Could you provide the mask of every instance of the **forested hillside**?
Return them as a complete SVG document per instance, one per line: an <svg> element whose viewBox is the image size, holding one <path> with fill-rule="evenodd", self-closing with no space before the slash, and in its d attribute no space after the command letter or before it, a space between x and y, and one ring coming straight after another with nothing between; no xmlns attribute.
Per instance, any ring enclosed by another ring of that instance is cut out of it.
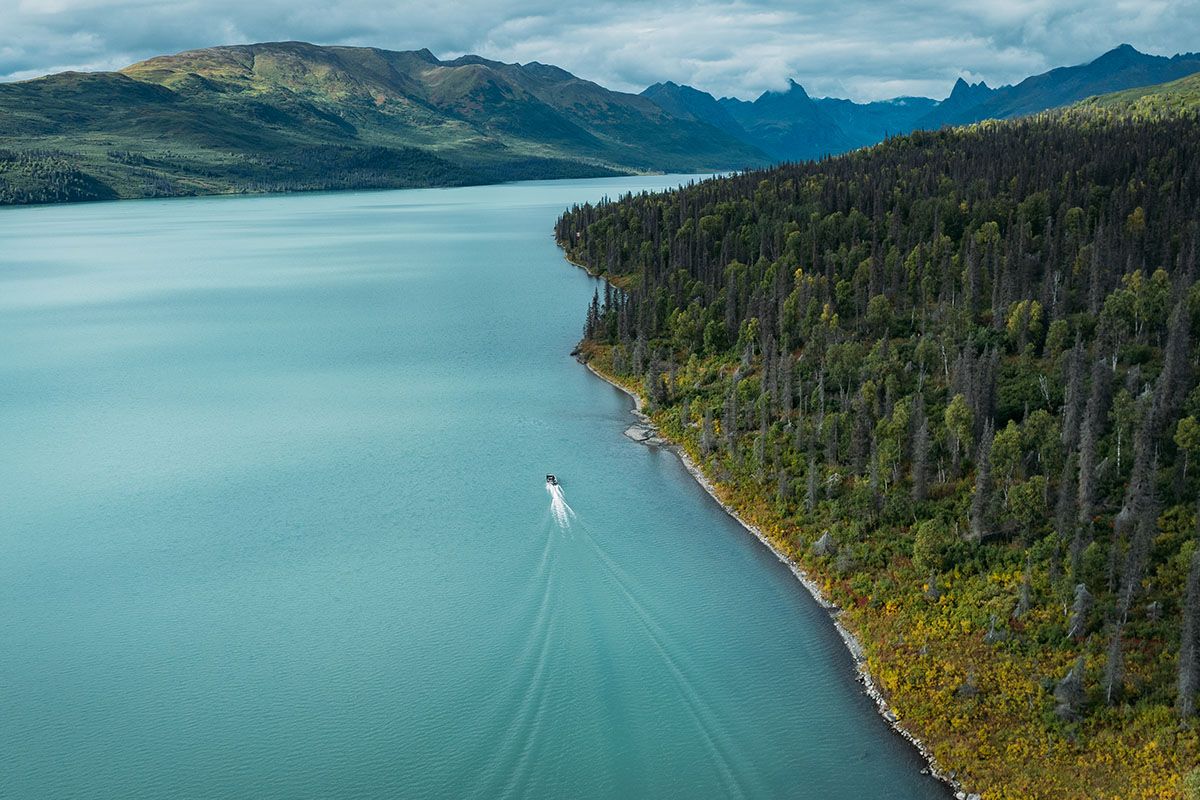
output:
<svg viewBox="0 0 1200 800"><path fill-rule="evenodd" d="M1200 72L1165 84L1143 87L1106 95L1089 100L1086 105L1114 110L1129 116L1158 116L1185 113L1191 109L1200 108Z"/></svg>
<svg viewBox="0 0 1200 800"><path fill-rule="evenodd" d="M1095 106L902 138L842 157L711 180L665 194L641 195L572 209L557 222L557 238L572 259L612 282L588 309L582 353L600 370L643 393L658 424L696 458L724 496L813 574L867 645L869 666L907 729L927 742L942 767L986 798L1158 798L1199 791L1200 557L1196 500L1200 489L1200 123L1194 110L1134 117Z"/></svg>

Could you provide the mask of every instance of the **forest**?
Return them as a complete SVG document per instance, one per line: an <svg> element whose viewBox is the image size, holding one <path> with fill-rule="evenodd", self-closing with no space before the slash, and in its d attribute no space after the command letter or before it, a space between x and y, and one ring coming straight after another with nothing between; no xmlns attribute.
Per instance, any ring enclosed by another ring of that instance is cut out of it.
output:
<svg viewBox="0 0 1200 800"><path fill-rule="evenodd" d="M723 496L814 577L866 646L869 669L905 728L926 743L942 770L986 798L1200 797L1200 555L1197 507L1200 490L1200 118L1193 109L1158 114L1091 106L896 138L849 155L706 180L666 193L633 195L572 208L557 222L556 237L571 260L608 281L587 309L581 353L598 371L643 395L655 422L699 463Z"/></svg>
<svg viewBox="0 0 1200 800"><path fill-rule="evenodd" d="M290 146L254 155L226 153L216 158L196 150L149 152L114 149L84 153L58 150L11 150L0 147L0 206L116 199L120 197L163 197L226 193L325 191L364 188L416 188L495 183L514 180L616 175L616 170L561 159L525 156L492 163L458 164L421 149L357 145L319 145Z"/></svg>

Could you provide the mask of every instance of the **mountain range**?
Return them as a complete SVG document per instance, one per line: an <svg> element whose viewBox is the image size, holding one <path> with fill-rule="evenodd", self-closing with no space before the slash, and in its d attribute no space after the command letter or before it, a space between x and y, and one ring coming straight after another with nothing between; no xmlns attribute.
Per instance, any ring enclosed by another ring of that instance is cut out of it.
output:
<svg viewBox="0 0 1200 800"><path fill-rule="evenodd" d="M759 148L776 161L799 161L843 152L882 141L886 136L992 119L1010 118L1068 105L1092 96L1168 82L1200 71L1200 53L1187 53L1168 58L1141 53L1126 43L1085 64L1054 69L1017 83L993 89L982 82L971 84L959 78L947 99L940 101L919 97L903 97L863 104L836 98L811 98L803 87L791 80L786 90L765 92L753 102L727 97L718 99L693 87L671 83L656 83L642 93L668 112L686 119L704 122Z"/></svg>
<svg viewBox="0 0 1200 800"><path fill-rule="evenodd" d="M443 61L427 50L403 51L281 42L208 48L152 58L114 72L67 72L0 85L0 204L235 192L454 185L534 178L599 176L638 171L718 171L814 158L858 148L910 130L1021 115L1074 102L1093 95L1162 83L1200 71L1200 55L1151 56L1124 44L1086 65L1056 69L998 89L959 80L945 101L911 96L863 104L837 98L813 98L796 82L751 101L715 96L689 86L659 82L638 95L613 91L554 66L539 63L509 64L470 55Z"/></svg>

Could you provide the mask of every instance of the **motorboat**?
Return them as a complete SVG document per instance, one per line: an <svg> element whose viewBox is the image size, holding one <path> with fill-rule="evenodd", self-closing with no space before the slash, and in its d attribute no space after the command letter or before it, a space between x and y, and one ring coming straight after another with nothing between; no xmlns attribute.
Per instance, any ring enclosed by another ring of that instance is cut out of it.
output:
<svg viewBox="0 0 1200 800"><path fill-rule="evenodd" d="M546 474L546 481L548 485L558 485L558 480L554 474Z"/></svg>

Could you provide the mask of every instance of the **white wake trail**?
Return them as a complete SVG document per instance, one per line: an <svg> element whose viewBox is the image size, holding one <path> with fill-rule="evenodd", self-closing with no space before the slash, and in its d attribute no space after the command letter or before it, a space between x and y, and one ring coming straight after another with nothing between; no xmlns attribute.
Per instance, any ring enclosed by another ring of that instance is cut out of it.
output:
<svg viewBox="0 0 1200 800"><path fill-rule="evenodd" d="M548 483L547 481L546 488L551 497L551 512L560 528L566 530L570 528L571 520L575 518L575 511L565 502L561 485Z"/></svg>

